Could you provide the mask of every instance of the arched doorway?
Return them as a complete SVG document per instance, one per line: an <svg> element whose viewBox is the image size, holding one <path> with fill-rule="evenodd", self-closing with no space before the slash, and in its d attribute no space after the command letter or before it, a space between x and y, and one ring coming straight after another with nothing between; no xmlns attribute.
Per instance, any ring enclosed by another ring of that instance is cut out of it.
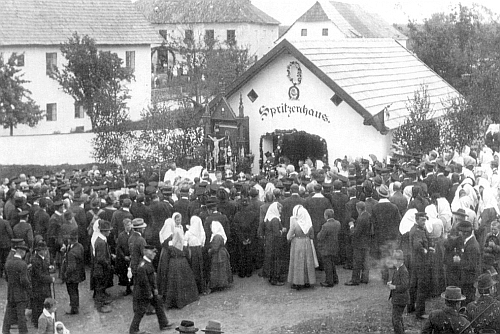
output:
<svg viewBox="0 0 500 334"><path fill-rule="evenodd" d="M292 130L278 130L266 134L261 137L260 150L260 165L262 170L263 163L266 159L265 154L269 152L274 153L275 161L275 165L279 163L280 158L287 160L298 169L298 163L300 160L305 161L308 157L314 162L321 159L326 165L328 162L328 155L327 144L325 140L319 136L302 131Z"/></svg>

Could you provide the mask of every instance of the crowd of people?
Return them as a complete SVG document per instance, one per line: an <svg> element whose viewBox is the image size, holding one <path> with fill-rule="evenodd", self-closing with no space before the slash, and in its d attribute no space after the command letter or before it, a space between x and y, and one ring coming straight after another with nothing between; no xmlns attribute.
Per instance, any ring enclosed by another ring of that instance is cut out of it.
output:
<svg viewBox="0 0 500 334"><path fill-rule="evenodd" d="M500 244L498 156L486 147L479 153L469 151L404 155L396 154L386 161L380 161L372 154L369 158L337 159L331 167L307 159L294 166L285 157L259 175L235 174L229 169L215 172L212 176L205 170L191 180L176 174L175 164L166 172L162 182L159 174L148 176L123 173L118 167L101 174L98 169L29 176L21 174L14 179L5 179L0 187L1 212L0 227L0 274L5 273L8 283L8 299L2 333L9 333L11 324L17 323L20 333L27 333L23 309L31 307L33 326L43 329L55 306L50 289L56 276L66 284L70 302L67 315L79 315L79 284L86 280L85 265L90 266L90 283L96 310L103 313L112 312L108 290L113 285L116 274L124 295L133 294L133 318L129 333L140 333L139 325L144 315L156 313L161 331L172 327L165 314L165 308L182 308L203 296L230 287L235 274L242 278L257 274L273 285L281 286L287 284L296 291L316 286L318 271L325 271L325 280L318 284L327 289L339 284L336 265L353 272L345 285L354 286L370 282L370 269L380 271L380 280L391 290L394 331L404 334L403 310L425 321L424 333L478 332L482 329L500 329L500 302L496 298L496 279L500 257ZM445 298L447 309L426 314L426 300L441 295ZM459 306L466 306L466 312L459 312ZM480 296L476 301L476 287Z"/></svg>

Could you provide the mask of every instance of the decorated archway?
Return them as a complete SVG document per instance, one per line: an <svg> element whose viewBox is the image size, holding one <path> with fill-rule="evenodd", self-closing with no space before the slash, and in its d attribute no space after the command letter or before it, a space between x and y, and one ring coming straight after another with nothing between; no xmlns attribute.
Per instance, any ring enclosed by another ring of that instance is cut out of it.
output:
<svg viewBox="0 0 500 334"><path fill-rule="evenodd" d="M287 161L298 169L298 164L299 160L305 161L308 158L315 162L321 159L326 165L328 162L328 153L326 140L317 135L311 134L307 132L294 130L277 130L271 133L267 133L261 137L260 144L260 168L263 169L265 161L270 154L274 155L274 165L278 164L281 157Z"/></svg>

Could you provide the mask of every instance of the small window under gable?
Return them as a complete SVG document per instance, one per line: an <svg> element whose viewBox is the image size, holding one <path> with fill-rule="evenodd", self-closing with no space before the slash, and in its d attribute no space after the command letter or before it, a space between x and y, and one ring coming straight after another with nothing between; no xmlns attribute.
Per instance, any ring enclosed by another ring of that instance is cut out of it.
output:
<svg viewBox="0 0 500 334"><path fill-rule="evenodd" d="M46 53L46 74L49 75L57 68L57 53L55 52L51 53Z"/></svg>
<svg viewBox="0 0 500 334"><path fill-rule="evenodd" d="M46 104L46 120L49 121L57 121L57 104L55 103L48 103L50 104Z"/></svg>
<svg viewBox="0 0 500 334"><path fill-rule="evenodd" d="M322 31L322 36L328 36L328 28L323 28Z"/></svg>
<svg viewBox="0 0 500 334"><path fill-rule="evenodd" d="M337 106L339 106L343 101L343 99L336 93L331 97L331 101Z"/></svg>
<svg viewBox="0 0 500 334"><path fill-rule="evenodd" d="M126 68L130 70L134 70L135 68L135 51L126 51Z"/></svg>
<svg viewBox="0 0 500 334"><path fill-rule="evenodd" d="M301 29L301 36L307 36L307 29Z"/></svg>

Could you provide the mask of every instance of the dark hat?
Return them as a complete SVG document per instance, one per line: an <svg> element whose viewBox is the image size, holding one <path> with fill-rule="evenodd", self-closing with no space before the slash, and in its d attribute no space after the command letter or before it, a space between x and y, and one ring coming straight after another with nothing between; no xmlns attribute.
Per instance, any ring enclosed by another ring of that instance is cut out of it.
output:
<svg viewBox="0 0 500 334"><path fill-rule="evenodd" d="M15 239L11 239L11 242L13 246L17 245L18 244L24 244L24 239L20 238L13 238Z"/></svg>
<svg viewBox="0 0 500 334"><path fill-rule="evenodd" d="M28 216L29 215L29 211L24 210L20 212L19 211L18 215L20 218L24 218Z"/></svg>
<svg viewBox="0 0 500 334"><path fill-rule="evenodd" d="M216 198L212 197L211 197L207 199L206 203L206 207L208 208L212 208L217 206L218 202Z"/></svg>
<svg viewBox="0 0 500 334"><path fill-rule="evenodd" d="M438 160L437 163L438 168L440 169L444 169L446 168L445 164L442 160Z"/></svg>
<svg viewBox="0 0 500 334"><path fill-rule="evenodd" d="M204 187L198 186L195 191L195 195L200 196L198 195L202 195L206 193L206 188Z"/></svg>
<svg viewBox="0 0 500 334"><path fill-rule="evenodd" d="M112 229L111 226L110 222L105 220L100 219L99 222L99 230L102 231L110 231Z"/></svg>
<svg viewBox="0 0 500 334"><path fill-rule="evenodd" d="M188 193L189 191L189 185L185 184L181 187L180 192L183 193Z"/></svg>
<svg viewBox="0 0 500 334"><path fill-rule="evenodd" d="M373 181L373 183L377 186L383 185L382 184L383 182L381 177L380 176L376 176Z"/></svg>
<svg viewBox="0 0 500 334"><path fill-rule="evenodd" d="M135 182L133 183L131 183L126 186L129 188L136 188L137 187L137 183Z"/></svg>
<svg viewBox="0 0 500 334"><path fill-rule="evenodd" d="M156 250L156 247L152 245L146 245L145 244L144 249L152 250Z"/></svg>
<svg viewBox="0 0 500 334"><path fill-rule="evenodd" d="M156 191L156 187L151 186L147 186L144 191L145 194L147 195L151 195L155 193Z"/></svg>
<svg viewBox="0 0 500 334"><path fill-rule="evenodd" d="M472 228L472 223L468 221L460 221L457 225L457 229L458 231L467 232L472 231L473 227Z"/></svg>
<svg viewBox="0 0 500 334"><path fill-rule="evenodd" d="M447 286L445 292L444 291L441 295L441 297L447 300L454 301L461 301L466 299L466 297L462 295L461 290L459 287L453 286Z"/></svg>
<svg viewBox="0 0 500 334"><path fill-rule="evenodd" d="M145 223L143 218L134 218L132 222L132 228L135 229L146 228L147 226L147 224Z"/></svg>
<svg viewBox="0 0 500 334"><path fill-rule="evenodd" d="M44 241L40 241L36 244L35 249L37 251L39 251L48 249L47 245Z"/></svg>
<svg viewBox="0 0 500 334"><path fill-rule="evenodd" d="M389 197L389 188L384 184L385 185L381 185L378 190L377 190L380 196L385 198Z"/></svg>
<svg viewBox="0 0 500 334"><path fill-rule="evenodd" d="M55 208L57 208L63 205L63 202L59 200L53 203L53 204Z"/></svg>
<svg viewBox="0 0 500 334"><path fill-rule="evenodd" d="M187 320L182 320L180 325L178 326L180 327L175 328L178 332L185 333L194 333L198 331L199 329L194 326L194 322Z"/></svg>
<svg viewBox="0 0 500 334"><path fill-rule="evenodd" d="M481 275L480 275L476 284L477 289L479 290L483 290L491 288L493 286L498 283L497 281L493 280L493 279L490 274L491 273L485 273Z"/></svg>
<svg viewBox="0 0 500 334"><path fill-rule="evenodd" d="M252 187L249 191L249 195L250 197L254 197L258 196L259 192L255 187Z"/></svg>
<svg viewBox="0 0 500 334"><path fill-rule="evenodd" d="M468 215L463 208L459 208L456 212L452 212L452 214L464 217L464 218L468 218Z"/></svg>
<svg viewBox="0 0 500 334"><path fill-rule="evenodd" d="M404 254L402 250L395 250L393 253L393 258L397 260L405 260Z"/></svg>
<svg viewBox="0 0 500 334"><path fill-rule="evenodd" d="M22 244L18 244L13 246L14 249L19 250L17 249L22 249L26 251L29 251L29 249L24 243Z"/></svg>
<svg viewBox="0 0 500 334"><path fill-rule="evenodd" d="M424 212L419 212L415 213L415 219L418 219L424 217L427 219L428 219L428 217L426 213Z"/></svg>
<svg viewBox="0 0 500 334"><path fill-rule="evenodd" d="M221 331L221 323L218 321L213 320L209 320L209 321L205 329L203 329L200 331L207 332L219 333L223 333L225 332Z"/></svg>
<svg viewBox="0 0 500 334"><path fill-rule="evenodd" d="M166 195L165 194L169 195L167 194L171 194L173 193L173 189L172 186L166 186L161 189L162 194Z"/></svg>

